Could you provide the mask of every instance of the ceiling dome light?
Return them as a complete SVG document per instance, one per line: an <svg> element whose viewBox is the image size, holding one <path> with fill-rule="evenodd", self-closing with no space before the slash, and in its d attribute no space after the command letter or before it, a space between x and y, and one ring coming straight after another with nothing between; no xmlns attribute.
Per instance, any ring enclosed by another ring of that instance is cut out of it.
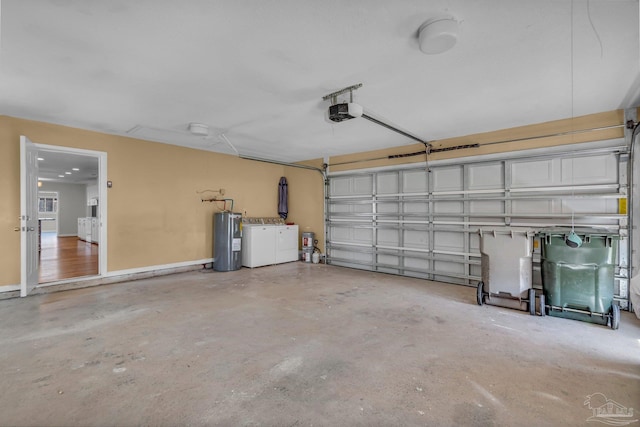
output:
<svg viewBox="0 0 640 427"><path fill-rule="evenodd" d="M190 123L188 128L190 132L194 135L200 136L204 136L205 137L209 135L209 128L207 125L198 123Z"/></svg>
<svg viewBox="0 0 640 427"><path fill-rule="evenodd" d="M448 51L456 44L458 36L458 22L451 16L445 16L443 17L429 19L421 25L418 31L418 40L421 51L426 54L439 54Z"/></svg>

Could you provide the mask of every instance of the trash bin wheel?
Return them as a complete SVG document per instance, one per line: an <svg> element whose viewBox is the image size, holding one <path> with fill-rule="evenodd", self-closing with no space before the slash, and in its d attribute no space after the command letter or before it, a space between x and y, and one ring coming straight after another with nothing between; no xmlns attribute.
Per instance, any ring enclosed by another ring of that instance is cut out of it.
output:
<svg viewBox="0 0 640 427"><path fill-rule="evenodd" d="M481 281L480 281L477 286L477 304L481 306L483 305L484 301L484 293L483 289L484 283Z"/></svg>
<svg viewBox="0 0 640 427"><path fill-rule="evenodd" d="M528 296L529 300L528 305L529 303L529 311L530 315L534 315L536 314L535 295L535 291L532 287L528 292Z"/></svg>
<svg viewBox="0 0 640 427"><path fill-rule="evenodd" d="M613 304L611 308L611 316L610 323L611 329L616 330L619 328L620 316L620 308L617 304Z"/></svg>
<svg viewBox="0 0 640 427"><path fill-rule="evenodd" d="M543 318L546 314L546 309L545 304L546 306L545 298L544 294L541 294L539 298L540 306L540 316L543 316Z"/></svg>

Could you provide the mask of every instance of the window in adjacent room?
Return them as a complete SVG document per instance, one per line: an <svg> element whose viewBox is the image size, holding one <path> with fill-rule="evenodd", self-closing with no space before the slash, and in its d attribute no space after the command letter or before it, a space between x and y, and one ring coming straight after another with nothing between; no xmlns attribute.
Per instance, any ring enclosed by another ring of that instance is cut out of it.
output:
<svg viewBox="0 0 640 427"><path fill-rule="evenodd" d="M38 209L40 213L56 213L57 211L58 200L56 196L39 196L39 209Z"/></svg>

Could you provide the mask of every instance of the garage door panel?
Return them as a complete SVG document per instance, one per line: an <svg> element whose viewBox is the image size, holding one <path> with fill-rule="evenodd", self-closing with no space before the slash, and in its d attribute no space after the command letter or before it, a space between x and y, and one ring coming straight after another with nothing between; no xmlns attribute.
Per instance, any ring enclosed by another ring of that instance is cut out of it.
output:
<svg viewBox="0 0 640 427"><path fill-rule="evenodd" d="M429 206L428 202L405 202L403 205L403 213L418 214L422 213L425 214L429 212Z"/></svg>
<svg viewBox="0 0 640 427"><path fill-rule="evenodd" d="M378 209L378 213L398 213L400 209L400 208L397 202L383 202L377 204Z"/></svg>
<svg viewBox="0 0 640 427"><path fill-rule="evenodd" d="M475 213L500 213L504 212L504 201L488 200L490 201L473 201L469 202L470 212Z"/></svg>
<svg viewBox="0 0 640 427"><path fill-rule="evenodd" d="M377 272L381 273L399 275L403 273L401 269L387 267L385 266L378 266L376 270Z"/></svg>
<svg viewBox="0 0 640 427"><path fill-rule="evenodd" d="M475 286L481 275L478 228L498 228L516 226L540 229L558 226L571 227L571 213L575 213L575 226L607 226L616 231L625 225L618 218L618 195L626 188L618 181L624 178L624 163L620 163L620 155L598 149L544 156L537 153L535 158L515 158L463 164L432 165L430 174L422 168L389 170L346 176L329 177L330 202L327 215L332 218L351 222L343 225L330 219L327 224L328 246L327 255L329 262L334 257L348 259L355 268L359 268ZM353 244L351 249L332 245L331 240ZM372 201L366 204L351 202L347 198ZM534 271L534 278L539 281L539 269ZM395 251L389 247L402 247L407 249ZM361 220L366 227L357 227ZM616 214L612 219L603 217Z"/></svg>
<svg viewBox="0 0 640 427"><path fill-rule="evenodd" d="M433 169L431 174L433 178L433 191L438 192L446 191L463 190L463 170L461 166L457 166L455 167L446 167L439 169Z"/></svg>
<svg viewBox="0 0 640 427"><path fill-rule="evenodd" d="M379 245L394 246L399 246L399 231L394 229L377 229L377 242Z"/></svg>
<svg viewBox="0 0 640 427"><path fill-rule="evenodd" d="M418 170L414 171L402 171L402 192L407 193L423 193L428 191L428 187L427 174L424 170Z"/></svg>
<svg viewBox="0 0 640 427"><path fill-rule="evenodd" d="M372 193L373 189L373 180L371 176L366 176L362 177L355 177L353 180L353 193L357 195L367 195Z"/></svg>
<svg viewBox="0 0 640 427"><path fill-rule="evenodd" d="M481 265L471 265L470 268L470 275L478 277L482 277Z"/></svg>
<svg viewBox="0 0 640 427"><path fill-rule="evenodd" d="M452 261L444 260L438 260L434 261L434 270L439 273L435 275L434 280L445 281L452 283L465 284L468 280L457 276L465 276L465 267L460 258L450 257Z"/></svg>
<svg viewBox="0 0 640 427"><path fill-rule="evenodd" d="M443 260L434 261L435 270L442 274L445 273L449 273L464 274L464 268L463 264L461 264L459 260L453 260L449 261Z"/></svg>
<svg viewBox="0 0 640 427"><path fill-rule="evenodd" d="M353 194L352 184L352 178L348 177L333 177L330 182L330 191L331 195L336 196L345 196Z"/></svg>
<svg viewBox="0 0 640 427"><path fill-rule="evenodd" d="M372 245L372 230L365 228L356 228L332 226L330 229L330 241L363 244Z"/></svg>
<svg viewBox="0 0 640 427"><path fill-rule="evenodd" d="M475 232L471 233L469 233L469 246L470 252L480 253L480 240L479 233Z"/></svg>
<svg viewBox="0 0 640 427"><path fill-rule="evenodd" d="M373 242L373 233L371 229L359 228L357 228L353 230L353 240L356 242L361 243L372 244Z"/></svg>
<svg viewBox="0 0 640 427"><path fill-rule="evenodd" d="M473 216L474 225L470 228L474 231L479 228L494 227L505 227L504 218Z"/></svg>
<svg viewBox="0 0 640 427"><path fill-rule="evenodd" d="M581 213L600 213L604 214L607 213L616 214L618 210L618 203L617 199L605 199L593 200L576 199L572 200L563 200L561 206L562 212L568 213L572 212Z"/></svg>
<svg viewBox="0 0 640 427"><path fill-rule="evenodd" d="M404 254L402 261L403 261L403 265L407 268L426 270L430 268L432 254L424 252L418 252L406 251Z"/></svg>
<svg viewBox="0 0 640 427"><path fill-rule="evenodd" d="M405 230L403 233L404 246L407 247L421 249L429 249L429 231L427 230L422 231L414 230Z"/></svg>
<svg viewBox="0 0 640 427"><path fill-rule="evenodd" d="M378 257L378 262L379 264L383 264L387 266L399 266L401 265L400 261L400 257L397 255L383 254L379 254Z"/></svg>
<svg viewBox="0 0 640 427"><path fill-rule="evenodd" d="M450 228L455 228L460 227L461 229L463 223L465 222L465 218L461 216L445 215L434 215L433 220L434 224L439 225L446 225Z"/></svg>
<svg viewBox="0 0 640 427"><path fill-rule="evenodd" d="M348 227L344 227L333 225L329 229L329 236L330 240L335 241L351 241L352 239L353 229Z"/></svg>
<svg viewBox="0 0 640 427"><path fill-rule="evenodd" d="M399 192L399 179L397 171L392 173L381 173L377 174L376 179L376 190L377 194L393 194Z"/></svg>
<svg viewBox="0 0 640 427"><path fill-rule="evenodd" d="M555 159L546 159L548 160L526 161L522 161L514 162L511 166L511 188L539 187L544 186L554 186L559 185L561 181L560 166L560 162Z"/></svg>
<svg viewBox="0 0 640 427"><path fill-rule="evenodd" d="M553 201L549 200L513 200L512 203L512 213L522 213L541 214L555 212L559 209L555 209Z"/></svg>
<svg viewBox="0 0 640 427"><path fill-rule="evenodd" d="M410 257L405 257L404 262L404 266L409 269L420 270L425 270L425 271L429 269L429 260L424 258L418 257L408 256Z"/></svg>
<svg viewBox="0 0 640 427"><path fill-rule="evenodd" d="M331 204L333 205L329 205L328 209L330 213L350 213L351 211L351 207L347 205L341 205Z"/></svg>
<svg viewBox="0 0 640 427"><path fill-rule="evenodd" d="M455 251L459 252L463 251L464 247L464 233L459 232L437 231L434 234L434 250L451 251Z"/></svg>
<svg viewBox="0 0 640 427"><path fill-rule="evenodd" d="M570 226L571 222L571 218L542 218L535 216L528 217L519 217L513 220L512 222L514 226L525 227L530 227L536 229L540 229L552 227L565 225ZM576 221L576 225L582 222L580 221Z"/></svg>
<svg viewBox="0 0 640 427"><path fill-rule="evenodd" d="M352 212L355 213L372 213L373 207L372 209L372 205L367 203L368 204L356 204L352 205Z"/></svg>
<svg viewBox="0 0 640 427"><path fill-rule="evenodd" d="M434 203L434 213L453 213L458 214L463 212L463 203L455 201L438 201Z"/></svg>
<svg viewBox="0 0 640 427"><path fill-rule="evenodd" d="M339 248L341 249L336 249L332 250L332 257L341 259L342 260L346 260L346 262L351 261L355 261L366 264L371 264L373 258L371 253L357 252L350 250L343 249Z"/></svg>
<svg viewBox="0 0 640 427"><path fill-rule="evenodd" d="M449 283L454 284L464 284L463 280L456 277L441 275L436 275L438 274L434 275L432 280L436 281Z"/></svg>
<svg viewBox="0 0 640 427"><path fill-rule="evenodd" d="M468 190L500 189L504 188L504 180L503 163L495 163L493 164L471 165L468 168L469 179L468 177Z"/></svg>
<svg viewBox="0 0 640 427"><path fill-rule="evenodd" d="M618 168L616 156L612 154L605 154L596 156L587 156L561 160L562 168L562 183L566 185L577 185L610 184L618 182Z"/></svg>
<svg viewBox="0 0 640 427"><path fill-rule="evenodd" d="M333 196L343 196L366 195L371 194L373 189L373 178L369 174L364 176L345 176L332 178L330 181L330 194Z"/></svg>
<svg viewBox="0 0 640 427"><path fill-rule="evenodd" d="M610 227L614 229L618 226L618 221L614 219L606 219L586 218L580 217L575 220L576 225L583 226L592 226L598 228L608 228ZM570 226L571 220L566 221L567 226Z"/></svg>
<svg viewBox="0 0 640 427"><path fill-rule="evenodd" d="M343 203L341 204L332 204L329 208L330 212L338 214L341 213L372 213L372 204L368 203L354 204Z"/></svg>
<svg viewBox="0 0 640 427"><path fill-rule="evenodd" d="M329 184L330 192L332 196L343 196L366 195L371 194L373 190L373 177L369 175L362 176L344 176L332 178Z"/></svg>

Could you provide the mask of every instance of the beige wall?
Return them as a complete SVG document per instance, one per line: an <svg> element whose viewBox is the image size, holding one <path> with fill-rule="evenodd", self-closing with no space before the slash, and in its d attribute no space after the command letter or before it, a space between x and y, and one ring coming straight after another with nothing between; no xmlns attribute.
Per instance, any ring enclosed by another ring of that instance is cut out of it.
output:
<svg viewBox="0 0 640 427"><path fill-rule="evenodd" d="M217 209L214 203L202 203L201 198L216 195L212 193L198 194L202 190L225 188L225 197L234 199L236 212L247 212L248 216L277 216L278 184L280 176L286 176L289 182L290 209L289 220L296 222L303 229L323 230L323 182L318 172L241 159L237 157L93 132L50 124L0 116L0 286L17 284L20 280L20 234L13 230L19 223L20 206L19 195L19 136L24 135L36 143L86 149L106 152L108 157L107 179L113 181L113 187L107 191L108 215L108 271L114 271L212 258L212 216Z"/></svg>
<svg viewBox="0 0 640 427"><path fill-rule="evenodd" d="M318 248L324 253L324 178L321 172L297 168L287 167L285 171L287 177L289 190L289 216L287 221L293 221L301 226L299 228L299 233L310 231L315 233L315 237L318 241ZM303 164L321 169L323 162L322 158L313 161L303 162ZM299 235L299 246L301 240Z"/></svg>

